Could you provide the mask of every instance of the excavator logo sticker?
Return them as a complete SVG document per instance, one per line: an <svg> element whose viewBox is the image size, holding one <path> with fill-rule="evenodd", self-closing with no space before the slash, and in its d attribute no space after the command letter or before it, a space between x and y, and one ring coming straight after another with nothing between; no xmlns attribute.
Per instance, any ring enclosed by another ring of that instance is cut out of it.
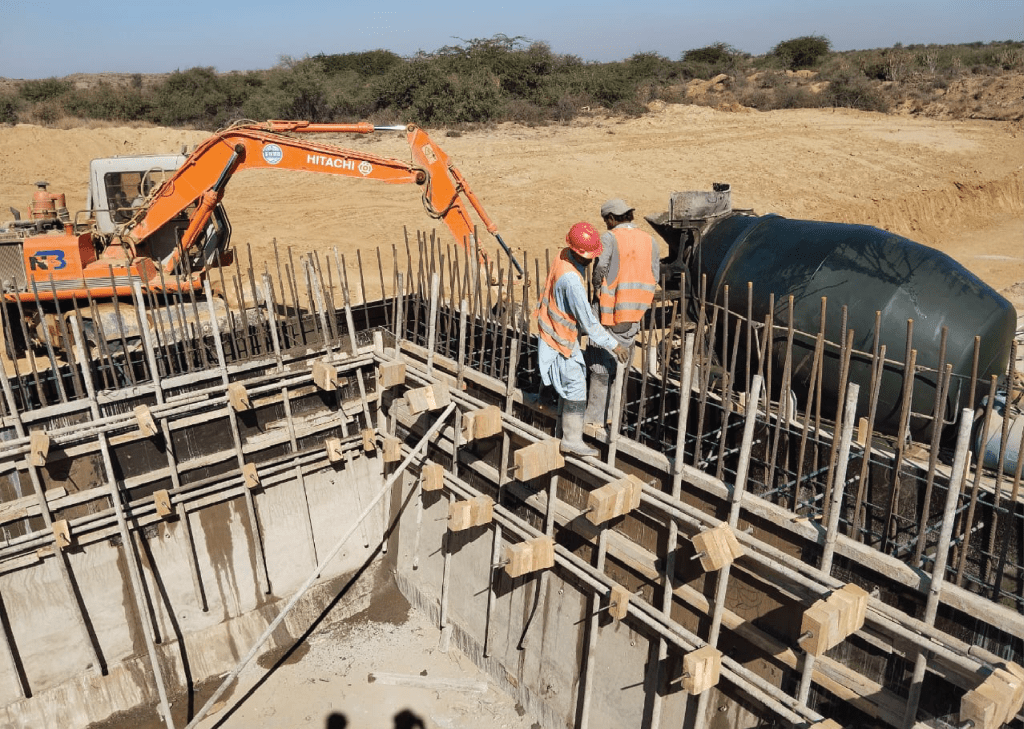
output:
<svg viewBox="0 0 1024 729"><path fill-rule="evenodd" d="M65 252L61 250L50 250L48 251L38 251L30 257L30 270L60 270L66 267Z"/></svg>
<svg viewBox="0 0 1024 729"><path fill-rule="evenodd" d="M371 173L373 169L372 164L366 161L362 161L357 168L362 175L367 176Z"/></svg>
<svg viewBox="0 0 1024 729"><path fill-rule="evenodd" d="M271 143L264 146L262 150L262 155L264 159L268 164L273 165L280 163L283 158L283 151L279 145Z"/></svg>

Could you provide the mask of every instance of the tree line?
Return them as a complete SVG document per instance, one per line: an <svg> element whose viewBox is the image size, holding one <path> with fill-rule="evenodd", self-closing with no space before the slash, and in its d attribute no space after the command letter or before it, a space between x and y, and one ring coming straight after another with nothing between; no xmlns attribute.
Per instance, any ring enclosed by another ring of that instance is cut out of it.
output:
<svg viewBox="0 0 1024 729"><path fill-rule="evenodd" d="M507 121L534 124L567 122L586 110L601 109L624 115L643 114L651 101L686 102L686 87L691 80L728 77L739 103L763 110L808 106L842 106L887 112L895 99L882 88L915 77L925 77L939 87L957 74L1020 71L1024 65L1024 43L1013 41L834 52L824 36L804 36L780 42L767 54L755 57L721 42L683 52L676 61L654 52L637 53L620 62L585 62L576 56L554 53L547 43L499 34L490 38L472 39L406 58L384 50L284 58L272 69L221 74L211 67L196 67L163 75L148 83L141 74L130 75L125 83L102 81L82 89L64 77L19 81L13 90L0 93L0 123L28 122L53 125L66 118L216 129L236 119L299 119L313 122L370 120L379 123L410 122L433 127ZM813 93L787 83L793 71L814 70L823 90Z"/></svg>

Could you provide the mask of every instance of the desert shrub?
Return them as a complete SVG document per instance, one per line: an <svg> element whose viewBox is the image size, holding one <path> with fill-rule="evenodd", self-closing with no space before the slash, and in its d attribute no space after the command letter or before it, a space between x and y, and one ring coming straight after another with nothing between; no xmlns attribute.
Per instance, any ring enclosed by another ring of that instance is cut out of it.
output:
<svg viewBox="0 0 1024 729"><path fill-rule="evenodd" d="M373 77L382 75L394 66L403 62L402 58L393 52L381 49L368 51L326 55L322 53L316 55L311 58L320 64L324 71L329 75L352 73L364 78Z"/></svg>
<svg viewBox="0 0 1024 729"><path fill-rule="evenodd" d="M761 111L769 111L775 108L774 93L773 89L757 86L749 86L740 93L736 95L737 102L743 106L760 110Z"/></svg>
<svg viewBox="0 0 1024 729"><path fill-rule="evenodd" d="M1024 70L1024 48L1020 47L1010 47L1004 49L997 54L997 60L1000 66L1004 70Z"/></svg>
<svg viewBox="0 0 1024 729"><path fill-rule="evenodd" d="M620 63L581 64L563 75L561 80L563 90L588 98L588 105L600 105L611 109L616 104L630 99L635 95L636 81L628 76L626 67Z"/></svg>
<svg viewBox="0 0 1024 729"><path fill-rule="evenodd" d="M467 70L467 64L482 66L498 79L503 93L509 97L538 101L542 91L557 63L557 58L546 43L534 42L527 43L526 39L500 35L490 39L469 41L466 51L458 56L458 65L461 71Z"/></svg>
<svg viewBox="0 0 1024 729"><path fill-rule="evenodd" d="M611 107L611 111L616 114L624 116L637 117L642 115L648 111L645 105L635 98L624 99L615 103Z"/></svg>
<svg viewBox="0 0 1024 729"><path fill-rule="evenodd" d="M71 93L65 103L65 107L70 114L78 117L116 121L132 121L145 118L151 108L148 98L137 88L115 87L105 82L101 82L89 89L77 90Z"/></svg>
<svg viewBox="0 0 1024 729"><path fill-rule="evenodd" d="M762 89L770 89L784 84L788 81L785 75L778 71L763 71L758 73L754 85Z"/></svg>
<svg viewBox="0 0 1024 729"><path fill-rule="evenodd" d="M31 112L35 122L42 125L51 126L55 124L65 116L64 108L57 100L48 100L33 105Z"/></svg>
<svg viewBox="0 0 1024 729"><path fill-rule="evenodd" d="M443 47L432 53L420 53L414 61L432 64L436 72L447 75L468 76L483 74L489 75L497 81L501 96L504 100L523 99L545 106L558 94L551 89L557 85L556 79L561 69L566 66L565 57L552 53L547 43L530 41L522 37L512 37L499 34L490 38L463 40L460 44Z"/></svg>
<svg viewBox="0 0 1024 729"><path fill-rule="evenodd" d="M824 57L831 51L831 42L823 36L803 36L781 42L772 49L771 54L781 59L790 70L795 70L814 67Z"/></svg>
<svg viewBox="0 0 1024 729"><path fill-rule="evenodd" d="M241 79L237 92L239 115L251 119L289 119L304 120L316 123L365 119L375 109L375 99L366 82L353 70L339 71L329 75L324 69L323 61L319 56L300 60L282 59L278 66L261 76Z"/></svg>
<svg viewBox="0 0 1024 729"><path fill-rule="evenodd" d="M552 105L552 112L554 117L558 122L565 123L570 121L585 112L591 110L592 99L584 95L570 92L566 92L557 99Z"/></svg>
<svg viewBox="0 0 1024 729"><path fill-rule="evenodd" d="M499 80L483 68L472 69L464 73L443 73L441 64L430 58L420 58L391 70L374 85L378 108L390 109L407 120L423 125L445 125L469 122L481 122L497 118L502 108Z"/></svg>
<svg viewBox="0 0 1024 729"><path fill-rule="evenodd" d="M228 107L229 98L224 83L212 67L195 67L184 71L175 71L162 83L154 88L152 117L154 122L167 126L184 125L193 125L204 128L215 128L226 122L230 114Z"/></svg>
<svg viewBox="0 0 1024 729"><path fill-rule="evenodd" d="M829 85L822 95L822 106L844 107L870 111L889 112L891 103L879 92L875 85L861 74L851 71L836 74L828 79Z"/></svg>
<svg viewBox="0 0 1024 729"><path fill-rule="evenodd" d="M731 61L735 51L727 44L723 42L716 42L711 45L700 48L685 51L682 55L682 61L687 62L710 64L723 64Z"/></svg>
<svg viewBox="0 0 1024 729"><path fill-rule="evenodd" d="M680 76L680 71L676 63L661 55L653 52L641 52L630 56L624 63L626 76L639 83L645 83L651 85L666 83Z"/></svg>
<svg viewBox="0 0 1024 729"><path fill-rule="evenodd" d="M817 108L822 105L822 97L806 88L792 85L785 85L775 89L773 109Z"/></svg>
<svg viewBox="0 0 1024 729"><path fill-rule="evenodd" d="M888 80L889 69L883 59L862 68L862 73L865 78L873 80L882 81Z"/></svg>
<svg viewBox="0 0 1024 729"><path fill-rule="evenodd" d="M782 109L815 108L822 106L823 102L822 96L811 91L807 88L783 83L773 86L763 86L759 84L746 85L735 91L736 100L742 105L764 111L769 111Z"/></svg>
<svg viewBox="0 0 1024 729"><path fill-rule="evenodd" d="M688 78L703 78L708 79L721 73L728 73L735 70L740 56L739 52L731 46L723 42L717 42L712 45L686 51L681 56L681 74Z"/></svg>
<svg viewBox="0 0 1024 729"><path fill-rule="evenodd" d="M19 84L18 93L25 100L31 102L43 102L56 99L70 92L73 84L64 80L50 77L45 79L23 81Z"/></svg>
<svg viewBox="0 0 1024 729"><path fill-rule="evenodd" d="M333 120L335 107L328 81L328 77L319 63L306 61L295 63L289 67L281 68L268 79L268 86L279 91L279 100L283 103L279 116L274 118L304 120L317 123Z"/></svg>
<svg viewBox="0 0 1024 729"><path fill-rule="evenodd" d="M510 121L530 126L540 125L552 120L552 110L548 107L541 106L531 101L524 99L513 99L505 102L504 113L504 119Z"/></svg>
<svg viewBox="0 0 1024 729"><path fill-rule="evenodd" d="M8 93L0 93L0 124L16 124L18 121L18 114L20 103L17 95Z"/></svg>

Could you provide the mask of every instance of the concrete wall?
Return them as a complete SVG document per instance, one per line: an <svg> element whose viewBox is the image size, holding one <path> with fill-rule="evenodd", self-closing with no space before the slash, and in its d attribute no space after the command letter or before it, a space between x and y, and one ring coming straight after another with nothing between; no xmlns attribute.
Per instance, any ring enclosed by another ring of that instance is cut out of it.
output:
<svg viewBox="0 0 1024 729"><path fill-rule="evenodd" d="M583 696L581 667L588 640L588 604L584 592L570 577L556 569L512 579L500 568L493 570L497 597L491 612L486 656L484 652L494 527L479 527L456 533L447 533L448 496L427 492L414 496L409 508L411 517L400 520L394 556L398 584L411 603L439 618L446 549L450 552L448 586L448 615L453 642L548 727L574 726ZM590 694L590 729L620 729L626 726L641 726L652 699L645 687L650 639L633 625L610 620L604 612L599 624L595 650L591 657L594 674ZM688 697L676 688L662 704L664 726L681 726ZM403 498L415 485L415 473L403 481ZM422 507L422 517L413 516ZM743 721L729 726L746 726Z"/></svg>
<svg viewBox="0 0 1024 729"><path fill-rule="evenodd" d="M147 592L153 605L161 666L170 694L232 670L315 566L315 556L324 557L382 486L380 460L366 457L338 469L319 470L272 484L254 493L271 592L263 595L258 583L256 566L257 552L241 495L189 513L202 592L197 593L190 566L192 560L184 523L175 517L141 530L137 543ZM65 552L89 623L108 671L102 676L94 664L88 642L78 627L74 603L68 599L56 556L0 575L0 593L14 651L32 695L19 699L18 665L6 660L0 667L0 727L81 727L127 709L158 701L142 627L132 593L125 553L117 538L92 542ZM380 544L384 520L383 507L370 515L323 572L322 583L357 571L373 554L367 544ZM329 589L313 590L268 643L266 650L289 645L292 637L300 635L338 591ZM365 607L366 600L354 595L345 605L353 613Z"/></svg>

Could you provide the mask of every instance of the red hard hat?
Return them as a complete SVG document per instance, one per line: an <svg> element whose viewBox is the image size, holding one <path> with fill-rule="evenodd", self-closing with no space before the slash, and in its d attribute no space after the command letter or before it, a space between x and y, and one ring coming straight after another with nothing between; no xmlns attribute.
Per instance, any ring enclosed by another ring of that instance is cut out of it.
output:
<svg viewBox="0 0 1024 729"><path fill-rule="evenodd" d="M570 248L583 258L591 259L600 255L603 248L598 231L593 225L587 222L580 222L573 225L566 236L566 241Z"/></svg>

